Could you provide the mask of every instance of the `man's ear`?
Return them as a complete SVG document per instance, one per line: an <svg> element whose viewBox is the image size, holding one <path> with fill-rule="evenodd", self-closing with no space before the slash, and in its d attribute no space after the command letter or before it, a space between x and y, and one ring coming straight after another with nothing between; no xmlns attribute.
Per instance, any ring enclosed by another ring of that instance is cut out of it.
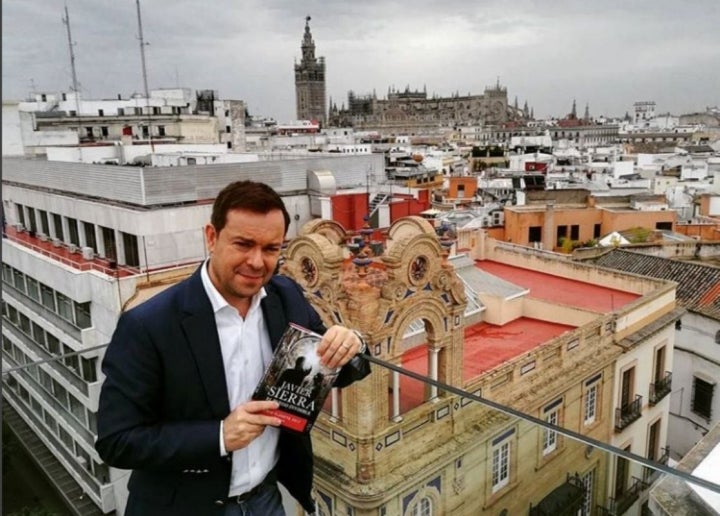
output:
<svg viewBox="0 0 720 516"><path fill-rule="evenodd" d="M217 233L214 226L210 223L207 223L204 228L205 239L208 252L212 253L213 250L217 241Z"/></svg>

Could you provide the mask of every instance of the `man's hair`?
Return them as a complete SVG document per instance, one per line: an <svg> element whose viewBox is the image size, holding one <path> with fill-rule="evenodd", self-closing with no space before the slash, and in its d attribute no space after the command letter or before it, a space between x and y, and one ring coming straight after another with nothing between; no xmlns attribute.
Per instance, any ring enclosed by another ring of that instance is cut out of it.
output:
<svg viewBox="0 0 720 516"><path fill-rule="evenodd" d="M264 183L246 180L231 183L222 189L214 201L211 218L211 223L218 233L223 229L227 221L227 215L230 210L237 209L247 210L259 214L266 214L274 210L281 210L285 223L285 232L286 234L290 223L290 216L281 198L276 191Z"/></svg>

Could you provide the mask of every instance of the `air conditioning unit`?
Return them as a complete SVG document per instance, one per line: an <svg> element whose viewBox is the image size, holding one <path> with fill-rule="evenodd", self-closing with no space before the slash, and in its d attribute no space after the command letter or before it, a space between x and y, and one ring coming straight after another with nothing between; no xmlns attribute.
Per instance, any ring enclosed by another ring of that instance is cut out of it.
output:
<svg viewBox="0 0 720 516"><path fill-rule="evenodd" d="M79 249L75 244L68 244L68 249L70 253L77 253Z"/></svg>
<svg viewBox="0 0 720 516"><path fill-rule="evenodd" d="M38 233L37 236L41 241L45 241L45 242L49 240L49 236L43 233Z"/></svg>
<svg viewBox="0 0 720 516"><path fill-rule="evenodd" d="M56 238L52 238L52 243L54 247L61 247L62 243L62 241L58 238L54 237Z"/></svg>
<svg viewBox="0 0 720 516"><path fill-rule="evenodd" d="M81 251L83 259L87 260L91 260L94 259L94 252L92 247L82 247Z"/></svg>
<svg viewBox="0 0 720 516"><path fill-rule="evenodd" d="M25 229L23 224L19 223L15 224L15 227L18 232L24 232Z"/></svg>

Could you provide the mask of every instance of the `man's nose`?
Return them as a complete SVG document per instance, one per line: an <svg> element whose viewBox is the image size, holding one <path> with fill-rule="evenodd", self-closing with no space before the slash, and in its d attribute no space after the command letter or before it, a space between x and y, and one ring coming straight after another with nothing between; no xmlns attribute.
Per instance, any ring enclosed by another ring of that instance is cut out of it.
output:
<svg viewBox="0 0 720 516"><path fill-rule="evenodd" d="M256 268L260 268L263 266L262 251L261 249L256 247L249 251L247 258L247 262L252 266Z"/></svg>

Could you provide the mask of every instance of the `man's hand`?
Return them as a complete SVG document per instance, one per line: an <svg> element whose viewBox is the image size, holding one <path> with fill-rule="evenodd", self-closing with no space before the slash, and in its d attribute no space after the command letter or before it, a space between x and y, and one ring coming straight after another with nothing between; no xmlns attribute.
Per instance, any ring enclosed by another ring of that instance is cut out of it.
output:
<svg viewBox="0 0 720 516"><path fill-rule="evenodd" d="M279 426L281 422L279 418L263 414L261 412L278 408L278 403L273 401L250 401L237 407L224 419L223 426L223 437L225 448L228 453L246 447L263 432L266 426Z"/></svg>
<svg viewBox="0 0 720 516"><path fill-rule="evenodd" d="M324 335L316 353L320 356L320 362L324 365L330 368L342 367L361 351L362 342L356 333L352 330L342 326L336 325L329 328Z"/></svg>

